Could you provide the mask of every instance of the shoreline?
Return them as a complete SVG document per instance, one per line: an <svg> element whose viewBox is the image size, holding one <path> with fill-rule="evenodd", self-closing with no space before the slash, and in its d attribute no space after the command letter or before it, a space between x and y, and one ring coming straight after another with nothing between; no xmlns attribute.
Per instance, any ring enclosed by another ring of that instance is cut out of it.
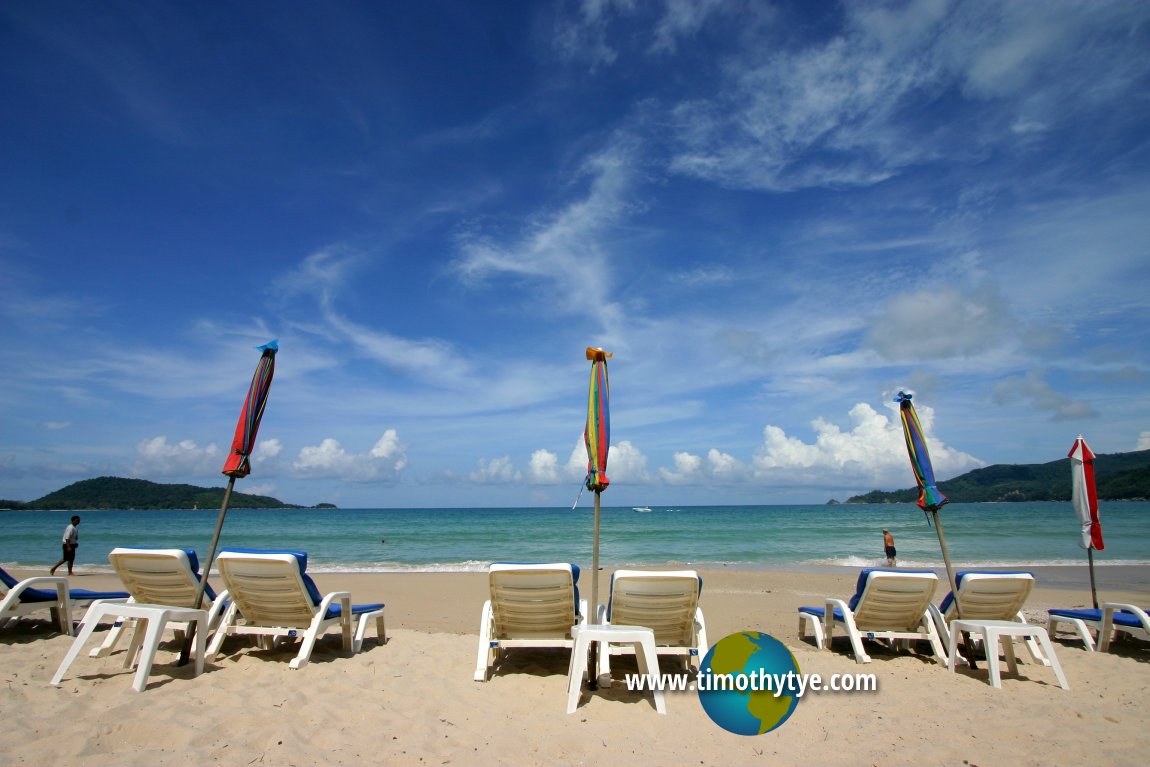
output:
<svg viewBox="0 0 1150 767"><path fill-rule="evenodd" d="M860 568L811 566L752 570L729 568L696 568L704 582L701 604L706 614L712 643L726 634L753 629L772 634L789 645L796 642L797 607L805 605L821 605L826 597L848 598L853 592ZM478 635L479 614L487 593L486 572L324 572L309 570L321 592L350 591L355 603L385 602L388 625L420 631ZM1077 608L1090 606L1091 599L1087 567L1031 567L1037 582L1025 610L1029 620L1045 623L1045 610L1052 607ZM1150 605L1150 566L1111 566L1095 574L1100 600ZM96 590L117 590L123 588L114 573L78 570L70 579L71 586ZM939 603L949 590L945 569L933 567L939 579L934 602ZM606 602L612 568L600 568L599 601ZM578 585L582 598L591 598L590 569L583 569ZM17 578L45 575L47 571L19 568L9 571ZM223 587L214 573L210 579L216 588ZM1020 568L989 568L1014 571Z"/></svg>

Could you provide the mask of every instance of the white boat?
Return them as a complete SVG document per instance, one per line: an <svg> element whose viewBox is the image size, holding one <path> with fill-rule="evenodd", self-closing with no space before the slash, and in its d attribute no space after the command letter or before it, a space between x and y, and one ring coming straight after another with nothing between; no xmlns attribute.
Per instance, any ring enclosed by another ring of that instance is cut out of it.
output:
<svg viewBox="0 0 1150 767"><path fill-rule="evenodd" d="M642 507L632 507L634 512L651 512L651 508L644 506Z"/></svg>

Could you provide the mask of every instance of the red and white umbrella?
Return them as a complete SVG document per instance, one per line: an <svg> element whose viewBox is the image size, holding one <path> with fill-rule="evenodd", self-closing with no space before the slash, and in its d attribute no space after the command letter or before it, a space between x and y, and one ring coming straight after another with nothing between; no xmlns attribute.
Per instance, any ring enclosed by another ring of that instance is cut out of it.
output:
<svg viewBox="0 0 1150 767"><path fill-rule="evenodd" d="M1098 508L1098 502L1094 469L1095 456L1080 434L1068 455L1071 464L1072 482L1072 503L1081 524L1081 547L1087 549L1093 606L1098 607L1093 565L1093 550L1103 550L1104 546Z"/></svg>

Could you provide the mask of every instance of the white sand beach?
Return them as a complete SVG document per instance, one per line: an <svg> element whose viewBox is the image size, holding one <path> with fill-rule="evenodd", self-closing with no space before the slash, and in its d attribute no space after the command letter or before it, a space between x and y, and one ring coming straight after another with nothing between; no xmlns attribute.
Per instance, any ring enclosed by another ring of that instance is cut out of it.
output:
<svg viewBox="0 0 1150 767"><path fill-rule="evenodd" d="M1068 637L1055 646L1072 689L1060 689L1051 670L1020 653L1019 676L1005 674L999 691L987 685L985 666L952 674L926 657L873 649L873 663L858 666L841 636L829 652L798 639L796 607L830 596L849 597L857 574L716 570L704 572L703 606L712 643L736 631L757 630L771 634L791 648L803 673L875 673L877 693L809 693L784 725L759 737L728 734L707 717L694 693L667 694L667 716L657 715L649 697L627 692L621 684L584 696L576 714L565 714L567 657L563 651L523 650L511 654L486 684L473 681L480 610L487 591L484 573L316 574L321 590L350 589L356 602L386 601L389 639L381 646L371 633L361 653L346 657L334 632L318 644L311 663L297 672L287 667L294 651L260 651L241 638L230 638L200 678L175 663L174 642L163 646L144 693L134 693L122 650L107 658L79 657L58 689L47 683L71 643L45 620L25 621L0 631L4 684L0 765L351 764L666 765L931 764L952 765L1143 764L1150 721L1150 644L1119 640L1108 654L1090 653ZM1026 611L1044 625L1046 608L1088 605L1088 590L1044 588L1041 574ZM1150 588L1107 589L1105 599L1150 604ZM115 576L76 574L71 584L85 588L115 588ZM1145 584L1148 568L1127 568L1130 583Z"/></svg>

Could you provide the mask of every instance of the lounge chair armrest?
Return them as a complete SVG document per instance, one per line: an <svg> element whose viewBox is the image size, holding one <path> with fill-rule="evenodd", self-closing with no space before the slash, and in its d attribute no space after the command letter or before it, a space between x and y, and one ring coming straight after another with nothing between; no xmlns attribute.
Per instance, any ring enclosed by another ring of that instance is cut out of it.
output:
<svg viewBox="0 0 1150 767"><path fill-rule="evenodd" d="M581 625L588 623L588 616L589 608L587 600L580 600L579 605L579 614L576 616L578 620L578 624Z"/></svg>
<svg viewBox="0 0 1150 767"><path fill-rule="evenodd" d="M829 597L825 600L828 613L832 611L835 608L840 609L845 617L853 614L846 601L838 598L831 598Z"/></svg>
<svg viewBox="0 0 1150 767"><path fill-rule="evenodd" d="M334 602L339 601L341 604L341 612L340 619L348 625L351 625L351 593L348 591L339 591L326 594L320 604L317 613L318 616L325 616Z"/></svg>
<svg viewBox="0 0 1150 767"><path fill-rule="evenodd" d="M12 590L12 592L18 594L29 588L58 588L62 587L66 592L68 588L68 583L67 578L59 576L35 576L20 581Z"/></svg>
<svg viewBox="0 0 1150 767"><path fill-rule="evenodd" d="M1111 614L1122 611L1131 613L1137 616L1144 624L1150 627L1150 616L1144 609L1132 604L1107 602L1102 604L1105 619L1105 613Z"/></svg>
<svg viewBox="0 0 1150 767"><path fill-rule="evenodd" d="M595 623L601 625L606 624L607 620L607 606L602 604L597 606L595 619Z"/></svg>

